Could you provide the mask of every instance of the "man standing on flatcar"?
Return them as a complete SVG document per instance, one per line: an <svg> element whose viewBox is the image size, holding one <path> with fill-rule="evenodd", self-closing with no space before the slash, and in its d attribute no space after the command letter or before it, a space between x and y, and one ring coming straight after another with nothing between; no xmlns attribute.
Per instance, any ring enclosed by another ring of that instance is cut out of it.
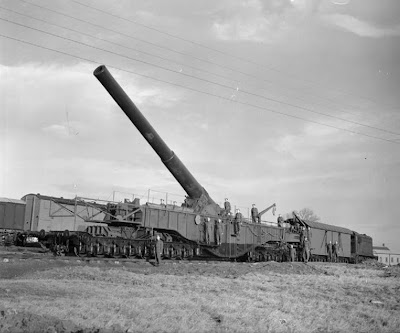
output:
<svg viewBox="0 0 400 333"><path fill-rule="evenodd" d="M222 229L221 223L221 219L216 219L215 222L214 229L215 237L215 241L217 245L221 245L221 227Z"/></svg>
<svg viewBox="0 0 400 333"><path fill-rule="evenodd" d="M234 221L234 234L238 236L240 232L240 226L242 222L242 215L240 211L240 209L237 209Z"/></svg>
<svg viewBox="0 0 400 333"><path fill-rule="evenodd" d="M229 201L228 202L228 198L225 198L224 207L226 215L229 215L231 212L231 205Z"/></svg>
<svg viewBox="0 0 400 333"><path fill-rule="evenodd" d="M258 218L258 210L255 206L255 204L252 204L251 215L253 224L254 223L261 222Z"/></svg>
<svg viewBox="0 0 400 333"><path fill-rule="evenodd" d="M332 262L332 254L333 252L332 243L330 240L328 244L327 243L327 247L328 261L331 262Z"/></svg>
<svg viewBox="0 0 400 333"><path fill-rule="evenodd" d="M159 266L160 265L162 260L163 246L163 242L161 239L160 235L158 235L156 236L155 251L155 266Z"/></svg>
<svg viewBox="0 0 400 333"><path fill-rule="evenodd" d="M305 237L308 237L305 235L304 228L305 227L300 227L300 236L299 234L300 241L300 245L303 246Z"/></svg>
<svg viewBox="0 0 400 333"><path fill-rule="evenodd" d="M284 221L282 216L281 215L280 213L277 220L278 227L283 227L283 225Z"/></svg>
<svg viewBox="0 0 400 333"><path fill-rule="evenodd" d="M211 227L210 218L208 217L204 219L204 234L205 238L204 240L206 244L210 244L210 233Z"/></svg>

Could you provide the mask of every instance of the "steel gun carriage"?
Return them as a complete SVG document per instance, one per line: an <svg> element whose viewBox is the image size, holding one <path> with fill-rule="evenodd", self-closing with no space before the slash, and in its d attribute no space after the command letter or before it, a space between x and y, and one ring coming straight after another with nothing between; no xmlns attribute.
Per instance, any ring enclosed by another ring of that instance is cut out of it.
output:
<svg viewBox="0 0 400 333"><path fill-rule="evenodd" d="M171 205L156 205L147 203L136 208L140 211L132 215L137 216L140 212L140 218L133 218L139 229L150 230L162 234L167 248L170 241L173 251L178 252L181 248L190 255L210 255L221 258L252 258L282 255L281 246L289 239L285 229L258 224L254 224L247 220L242 221L239 233L233 231L234 217L229 214L215 202L171 149L167 145L148 121L119 85L105 66L100 66L93 72L95 76L158 155L163 163L186 192L187 196L185 203L182 207ZM261 213L276 206L272 205ZM292 240L297 235L292 235Z"/></svg>

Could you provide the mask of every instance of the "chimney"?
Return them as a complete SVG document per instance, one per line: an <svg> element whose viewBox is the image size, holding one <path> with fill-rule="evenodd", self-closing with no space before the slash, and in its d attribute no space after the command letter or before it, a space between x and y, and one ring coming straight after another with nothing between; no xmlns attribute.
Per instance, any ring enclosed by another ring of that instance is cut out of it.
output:
<svg viewBox="0 0 400 333"><path fill-rule="evenodd" d="M384 242L383 244L382 244L384 248L385 246Z"/></svg>

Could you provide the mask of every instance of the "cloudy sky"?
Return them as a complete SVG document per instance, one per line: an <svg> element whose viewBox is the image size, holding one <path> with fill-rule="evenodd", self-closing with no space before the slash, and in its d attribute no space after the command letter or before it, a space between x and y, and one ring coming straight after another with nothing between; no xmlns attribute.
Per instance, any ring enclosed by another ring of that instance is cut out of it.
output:
<svg viewBox="0 0 400 333"><path fill-rule="evenodd" d="M227 196L233 205L245 211L254 203L261 209L275 202L280 214L309 207L326 223L346 227L372 236L376 245L386 244L393 250L400 252L399 200L400 196L400 2L396 0L250 0L246 1L214 0L193 1L181 0L112 1L100 0L0 0L0 196L15 198L31 193L68 197L81 196L106 199L128 196L122 192L146 196L149 190L173 193L169 197L181 202L184 193L156 155L92 74L98 64L105 64L159 133L216 201L221 203ZM276 220L269 212L267 219Z"/></svg>

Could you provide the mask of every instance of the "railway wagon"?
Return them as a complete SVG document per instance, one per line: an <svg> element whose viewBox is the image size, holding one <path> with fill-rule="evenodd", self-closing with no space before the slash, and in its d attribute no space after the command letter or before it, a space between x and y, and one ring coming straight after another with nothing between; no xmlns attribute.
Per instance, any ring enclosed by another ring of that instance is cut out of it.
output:
<svg viewBox="0 0 400 333"><path fill-rule="evenodd" d="M0 198L0 229L24 230L24 222L25 208L26 204L25 201L21 200L5 198Z"/></svg>
<svg viewBox="0 0 400 333"><path fill-rule="evenodd" d="M104 211L105 209L104 205L93 203L89 205L85 202L79 200L59 198L37 194L27 194L21 198L25 203L24 223L23 230L36 231L44 230L45 232L70 230L77 231L85 231L88 226L99 225L98 223L104 220L105 215ZM99 224L105 226L108 224Z"/></svg>
<svg viewBox="0 0 400 333"><path fill-rule="evenodd" d="M367 235L354 232L352 237L351 244L351 250L354 263L355 262L361 261L365 259L371 258L375 258L373 252L373 241L371 237Z"/></svg>
<svg viewBox="0 0 400 333"><path fill-rule="evenodd" d="M345 228L317 222L303 221L310 229L310 235L309 235L311 246L312 260L322 261L326 261L328 257L328 252L327 245L330 241L333 245L337 241L338 247L338 261L349 261L352 256L351 242L354 232L349 229Z"/></svg>
<svg viewBox="0 0 400 333"><path fill-rule="evenodd" d="M240 231L236 233L234 217L223 212L217 215L209 214L200 214L190 207L165 204L146 203L142 205L133 206L120 216L120 222L126 220L125 216L130 216L131 226L135 226L139 232L140 229L160 234L165 241L166 251L169 247L176 253L181 253L182 249L186 249L190 254L197 250L197 255L209 255L220 258L251 259L257 260L270 258L282 260L282 249L287 242L299 242L299 234L292 234L289 229L276 227L258 223L253 223L246 218L240 224ZM144 233L137 232L136 236Z"/></svg>

